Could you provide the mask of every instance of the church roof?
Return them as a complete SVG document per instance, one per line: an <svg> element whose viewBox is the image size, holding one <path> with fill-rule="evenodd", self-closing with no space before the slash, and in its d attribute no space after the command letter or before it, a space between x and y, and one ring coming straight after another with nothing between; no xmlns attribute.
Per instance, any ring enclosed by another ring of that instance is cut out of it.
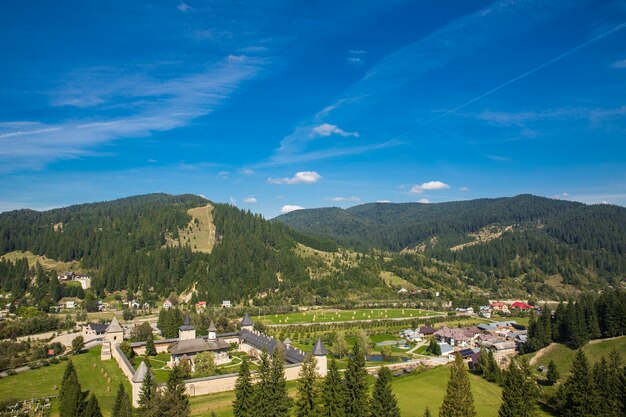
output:
<svg viewBox="0 0 626 417"><path fill-rule="evenodd" d="M123 328L120 325L116 317L114 317L109 325L106 330L106 333L121 332L123 332Z"/></svg>
<svg viewBox="0 0 626 417"><path fill-rule="evenodd" d="M321 340L321 338L318 338L313 349L312 354L315 356L324 356L328 354L329 353L328 351L323 344Z"/></svg>
<svg viewBox="0 0 626 417"><path fill-rule="evenodd" d="M148 367L144 361L142 361L132 378L132 382L140 383L143 382L148 372L152 372L151 371Z"/></svg>
<svg viewBox="0 0 626 417"><path fill-rule="evenodd" d="M175 355L180 355L198 353L208 351L216 351L228 349L231 345L220 339L212 340L208 340L204 338L197 338L195 339L178 341L171 346L170 352Z"/></svg>
<svg viewBox="0 0 626 417"><path fill-rule="evenodd" d="M283 343L286 345L290 345L292 343L289 337L287 337L284 341Z"/></svg>
<svg viewBox="0 0 626 417"><path fill-rule="evenodd" d="M183 325L179 327L179 330L184 331L190 330L194 330L195 329L190 323L190 318L188 312L185 317Z"/></svg>
<svg viewBox="0 0 626 417"><path fill-rule="evenodd" d="M216 332L217 330L213 320L211 320L208 330L208 331L212 332Z"/></svg>
<svg viewBox="0 0 626 417"><path fill-rule="evenodd" d="M242 329L239 333L240 339L244 342L252 346L258 350L261 351L265 350L269 355L273 354L279 342L275 339L259 332ZM290 345L286 347L283 343L283 349L286 361L294 364L301 363L305 357L305 353L298 349Z"/></svg>
<svg viewBox="0 0 626 417"><path fill-rule="evenodd" d="M253 323L248 313L245 313L244 317L241 322L241 326L253 326Z"/></svg>

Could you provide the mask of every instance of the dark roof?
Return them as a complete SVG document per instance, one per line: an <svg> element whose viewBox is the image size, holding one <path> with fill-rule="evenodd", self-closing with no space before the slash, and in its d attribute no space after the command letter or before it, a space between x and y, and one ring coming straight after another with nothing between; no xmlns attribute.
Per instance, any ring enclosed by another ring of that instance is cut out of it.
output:
<svg viewBox="0 0 626 417"><path fill-rule="evenodd" d="M241 322L241 326L253 326L253 323L248 313L245 313L244 317Z"/></svg>
<svg viewBox="0 0 626 417"><path fill-rule="evenodd" d="M230 345L222 340L219 339L210 341L204 338L199 338L195 339L178 341L171 346L170 352L175 355L181 355L185 354L198 353L206 351L215 351L228 349Z"/></svg>
<svg viewBox="0 0 626 417"><path fill-rule="evenodd" d="M328 354L329 353L328 351L323 344L321 340L321 338L318 338L312 351L313 356L324 356Z"/></svg>
<svg viewBox="0 0 626 417"><path fill-rule="evenodd" d="M216 332L217 330L213 320L211 320L208 330L209 331Z"/></svg>
<svg viewBox="0 0 626 417"><path fill-rule="evenodd" d="M261 351L265 350L269 355L273 354L277 345L278 341L275 339L261 333L255 331L251 331L243 328L239 333L240 339L250 345ZM283 345L284 352L286 361L294 364L301 363L305 357L305 353L298 349L290 345L288 346Z"/></svg>
<svg viewBox="0 0 626 417"><path fill-rule="evenodd" d="M475 353L472 348L466 348L468 349L463 349L457 352L461 355L461 357L465 358L470 356Z"/></svg>
<svg viewBox="0 0 626 417"><path fill-rule="evenodd" d="M179 330L184 331L192 330L196 329L190 324L190 318L188 312L185 317L183 325L179 327Z"/></svg>
<svg viewBox="0 0 626 417"><path fill-rule="evenodd" d="M433 327L429 326L422 326L419 328L419 332L423 334L433 334L435 333L435 329Z"/></svg>
<svg viewBox="0 0 626 417"><path fill-rule="evenodd" d="M92 323L88 323L87 326L93 330L98 334L104 333L106 330L108 326L108 324Z"/></svg>

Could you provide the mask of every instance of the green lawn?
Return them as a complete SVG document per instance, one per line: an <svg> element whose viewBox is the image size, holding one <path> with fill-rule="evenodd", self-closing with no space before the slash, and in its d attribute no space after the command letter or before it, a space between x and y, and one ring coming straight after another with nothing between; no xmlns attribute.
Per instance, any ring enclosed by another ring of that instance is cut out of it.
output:
<svg viewBox="0 0 626 417"><path fill-rule="evenodd" d="M392 318L419 318L424 316L437 315L443 315L439 312L416 309L412 309L390 308L388 309L367 309L345 310L314 310L298 313L294 313L260 316L256 316L252 319L261 321L267 324L288 324L311 323L338 322L354 320L368 320Z"/></svg>
<svg viewBox="0 0 626 417"><path fill-rule="evenodd" d="M82 388L96 394L101 407L105 415L109 414L113 406L114 398L119 382L124 382L126 389L130 394L130 385L114 360L104 362L100 360L100 347L96 347L83 354L72 356ZM0 400L11 399L22 400L47 396L58 396L61 381L67 362L61 363L0 379ZM108 374L106 378L102 370Z"/></svg>
<svg viewBox="0 0 626 417"><path fill-rule="evenodd" d="M166 352L162 352L153 357L148 357L157 382L162 383L166 382L168 378L170 372L170 368L166 367L166 363L170 360L170 354ZM134 369L137 369L141 363L146 357L144 356L135 356L132 361Z"/></svg>

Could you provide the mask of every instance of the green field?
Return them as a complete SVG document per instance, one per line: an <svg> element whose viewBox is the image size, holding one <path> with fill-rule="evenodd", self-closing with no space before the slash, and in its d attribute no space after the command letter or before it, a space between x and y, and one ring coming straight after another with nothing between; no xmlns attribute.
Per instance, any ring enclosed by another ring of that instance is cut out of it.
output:
<svg viewBox="0 0 626 417"><path fill-rule="evenodd" d="M259 316L253 317L253 320L258 320L267 324L291 324L341 322L355 320L374 320L387 319L410 318L418 318L426 316L443 315L443 313L439 312L417 309L387 308L389 309L367 309L345 310L316 310L294 313Z"/></svg>
<svg viewBox="0 0 626 417"><path fill-rule="evenodd" d="M550 361L554 361L560 374L561 378L567 377L570 372L571 364L575 355L575 351L561 344L554 344L534 364L532 368L536 369L540 366L547 366ZM621 354L623 361L626 361L626 335L618 338L593 341L584 346L583 349L587 356L591 364L595 364L603 355L607 357L614 348ZM529 360L536 355L535 353L523 356Z"/></svg>
<svg viewBox="0 0 626 417"><path fill-rule="evenodd" d="M100 346L84 354L71 356L77 370L77 374L83 390L88 390L96 394L100 405L105 415L109 415L113 405L115 393L119 382L124 382L126 390L130 394L130 384L118 367L117 363L113 360L104 362L100 360ZM22 400L58 395L62 377L67 361L55 365L21 373L17 375L0 379L0 401L9 399ZM107 378L102 371L106 372Z"/></svg>

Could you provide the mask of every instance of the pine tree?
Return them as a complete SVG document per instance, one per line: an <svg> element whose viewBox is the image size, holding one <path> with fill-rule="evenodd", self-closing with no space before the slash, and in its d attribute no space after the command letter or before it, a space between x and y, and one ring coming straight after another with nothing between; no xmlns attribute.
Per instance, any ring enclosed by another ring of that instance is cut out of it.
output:
<svg viewBox="0 0 626 417"><path fill-rule="evenodd" d="M64 396L64 388L66 384L65 384L68 379L72 375L77 378L76 372L72 360L69 360L64 372L61 383L61 389L59 395L59 399L61 402Z"/></svg>
<svg viewBox="0 0 626 417"><path fill-rule="evenodd" d="M487 361L487 369L484 375L487 380L491 382L498 383L501 379L501 371L493 353L494 352L488 349L486 363Z"/></svg>
<svg viewBox="0 0 626 417"><path fill-rule="evenodd" d="M112 412L112 416L119 417L132 417L132 406L129 398L126 392L122 383L119 383L118 389L115 400Z"/></svg>
<svg viewBox="0 0 626 417"><path fill-rule="evenodd" d="M253 415L254 403L253 402L254 388L251 381L250 362L247 356L244 356L240 365L238 377L236 384L235 393L236 397L233 403L233 411L234 417L252 417Z"/></svg>
<svg viewBox="0 0 626 417"><path fill-rule="evenodd" d="M447 387L446 393L439 413L439 417L476 417L476 412L474 408L473 397L471 392L471 388L464 361L460 355L456 355L455 361L451 368L451 375Z"/></svg>
<svg viewBox="0 0 626 417"><path fill-rule="evenodd" d="M152 334L150 334L146 342L145 351L145 355L148 356L156 356L157 354L156 348L154 342L154 338Z"/></svg>
<svg viewBox="0 0 626 417"><path fill-rule="evenodd" d="M316 366L317 366L317 362L314 356L309 352L302 363L301 370L299 374L298 387L298 398L296 402L297 417L318 417L319 403L318 388L316 382L318 376Z"/></svg>
<svg viewBox="0 0 626 417"><path fill-rule="evenodd" d="M272 412L269 416L280 417L288 417L291 406L291 400L288 395L284 373L284 352L281 343L278 343L272 356L271 365L270 381L272 390L271 393Z"/></svg>
<svg viewBox="0 0 626 417"><path fill-rule="evenodd" d="M499 417L531 417L536 416L534 388L534 382L530 373L530 369L519 363L513 359L508 369L504 374L503 381L502 402L498 413Z"/></svg>
<svg viewBox="0 0 626 417"><path fill-rule="evenodd" d="M89 397L84 410L81 417L103 417L96 396L92 393Z"/></svg>
<svg viewBox="0 0 626 417"><path fill-rule="evenodd" d="M552 360L549 361L546 377L548 385L552 385L556 384L560 376L555 362Z"/></svg>
<svg viewBox="0 0 626 417"><path fill-rule="evenodd" d="M554 314L554 319L552 327L552 339L557 342L563 342L565 338L565 324L564 326L565 318L565 307L562 301L558 304Z"/></svg>
<svg viewBox="0 0 626 417"><path fill-rule="evenodd" d="M60 417L80 417L85 405L85 400L88 393L87 392L83 392L79 381L75 371L73 368L68 371L67 367L65 373L67 376L63 382L61 387L60 398L59 413Z"/></svg>
<svg viewBox="0 0 626 417"><path fill-rule="evenodd" d="M344 387L335 359L331 358L326 377L323 382L322 392L321 396L322 400L321 417L344 417Z"/></svg>
<svg viewBox="0 0 626 417"><path fill-rule="evenodd" d="M599 415L608 417L610 416L614 416L615 408L611 396L611 377L609 368L609 364L606 358L603 355L600 360L594 365L592 373L593 373L593 378L594 388L599 399L602 396L602 400L597 403Z"/></svg>
<svg viewBox="0 0 626 417"><path fill-rule="evenodd" d="M431 414L431 412L428 406L427 406L425 410L424 415L423 417L432 417Z"/></svg>
<svg viewBox="0 0 626 417"><path fill-rule="evenodd" d="M558 395L560 401L559 410L561 415L567 417L589 417L597 415L596 396L588 362L581 348L576 353L571 369L571 374L560 388Z"/></svg>
<svg viewBox="0 0 626 417"><path fill-rule="evenodd" d="M272 388L271 381L271 369L270 358L264 350L260 356L260 364L258 374L258 381L254 387L253 403L254 405L252 415L260 417L261 416L267 416L271 415L273 411L272 406L273 408L271 393Z"/></svg>
<svg viewBox="0 0 626 417"><path fill-rule="evenodd" d="M173 368L168 377L166 385L169 401L176 399L176 409L184 413L180 416L188 416L190 413L189 399L186 393L186 389L184 381L184 373L187 371L179 365L173 366Z"/></svg>
<svg viewBox="0 0 626 417"><path fill-rule="evenodd" d="M386 367L381 367L378 377L374 386L373 394L371 402L370 413L371 417L400 417L400 412L395 395L392 390L391 381L393 377L391 371Z"/></svg>
<svg viewBox="0 0 626 417"><path fill-rule="evenodd" d="M365 367L365 355L359 343L355 343L352 356L348 359L348 365L344 375L345 381L345 391L344 399L346 417L364 417L369 416L368 407L368 388L367 373Z"/></svg>
<svg viewBox="0 0 626 417"><path fill-rule="evenodd" d="M139 404L139 409L141 413L144 413L152 407L157 394L156 385L153 374L149 367L140 389L138 402Z"/></svg>
<svg viewBox="0 0 626 417"><path fill-rule="evenodd" d="M626 402L626 398L622 398L623 392L621 391L622 385L621 377L623 373L622 370L622 359L619 353L615 348L609 353L608 366L608 388L606 393L604 393L605 399L610 405L611 408L616 415L623 415L621 410L623 401Z"/></svg>

